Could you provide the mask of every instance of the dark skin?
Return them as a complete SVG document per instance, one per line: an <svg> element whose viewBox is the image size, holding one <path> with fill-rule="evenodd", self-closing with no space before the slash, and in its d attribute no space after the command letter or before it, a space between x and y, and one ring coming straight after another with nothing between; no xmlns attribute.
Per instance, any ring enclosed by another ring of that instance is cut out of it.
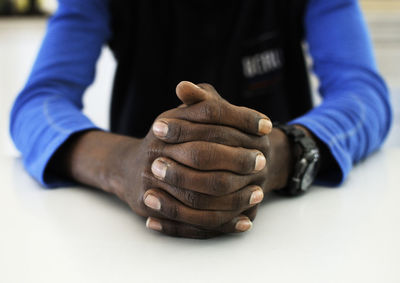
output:
<svg viewBox="0 0 400 283"><path fill-rule="evenodd" d="M146 227L169 235L193 238L210 238L221 234L243 232L249 230L256 215L257 207L265 195L272 191L285 186L293 164L292 150L286 136L279 130L273 129L268 117L254 110L233 105L222 99L212 86L205 84L195 85L188 82L181 82L177 87L177 95L183 103L180 107L164 112L158 117L145 138L140 139L94 130L78 134L71 138L53 158L49 169L83 184L95 187L116 195L130 206L134 212L147 218Z"/></svg>

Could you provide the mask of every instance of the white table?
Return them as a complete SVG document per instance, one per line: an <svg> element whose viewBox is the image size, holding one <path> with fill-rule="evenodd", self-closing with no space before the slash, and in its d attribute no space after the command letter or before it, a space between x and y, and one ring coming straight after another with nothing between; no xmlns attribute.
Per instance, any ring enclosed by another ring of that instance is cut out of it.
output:
<svg viewBox="0 0 400 283"><path fill-rule="evenodd" d="M43 189L25 173L20 158L0 156L0 178L3 186L0 192L1 222L0 245L0 282L140 282L365 282L400 282L400 208L400 175L398 163L400 163L400 148L384 148L363 164L357 166L344 186L339 189L333 189L316 187L303 197L292 199L271 197L260 208L254 227L250 232L208 240L196 240L172 238L145 229L144 220L133 214L126 205L115 198L97 191L81 188Z"/></svg>

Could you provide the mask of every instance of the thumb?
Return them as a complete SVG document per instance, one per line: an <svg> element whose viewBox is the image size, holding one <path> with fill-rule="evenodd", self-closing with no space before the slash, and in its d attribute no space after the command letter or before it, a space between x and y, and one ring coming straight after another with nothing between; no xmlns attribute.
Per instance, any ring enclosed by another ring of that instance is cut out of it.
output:
<svg viewBox="0 0 400 283"><path fill-rule="evenodd" d="M188 81L182 81L177 85L176 90L176 94L179 99L186 105L191 105L206 100L209 96L209 95L206 90L203 89L193 83L192 83Z"/></svg>

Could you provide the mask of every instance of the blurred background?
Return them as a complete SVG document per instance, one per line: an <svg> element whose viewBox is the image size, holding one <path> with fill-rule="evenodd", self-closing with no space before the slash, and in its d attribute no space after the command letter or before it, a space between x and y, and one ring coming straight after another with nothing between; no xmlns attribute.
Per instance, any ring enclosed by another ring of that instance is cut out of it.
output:
<svg viewBox="0 0 400 283"><path fill-rule="evenodd" d="M28 16L38 15L42 15L50 13L56 9L56 0L0 0L0 16L19 16L24 15Z"/></svg>
<svg viewBox="0 0 400 283"><path fill-rule="evenodd" d="M16 95L23 86L28 75L46 28L46 20L57 7L56 0L0 0L0 154L9 155L14 155L18 154L10 140L8 132L9 114L12 103ZM400 0L360 0L368 24L370 29L375 48L377 60L381 71L388 84L392 94L392 100L395 107L394 125L391 134L386 142L386 146L400 146L400 36ZM115 62L109 50L105 47L98 62L96 80L87 92L84 99L85 105L85 112L99 127L108 128L108 108L113 76L115 68Z"/></svg>

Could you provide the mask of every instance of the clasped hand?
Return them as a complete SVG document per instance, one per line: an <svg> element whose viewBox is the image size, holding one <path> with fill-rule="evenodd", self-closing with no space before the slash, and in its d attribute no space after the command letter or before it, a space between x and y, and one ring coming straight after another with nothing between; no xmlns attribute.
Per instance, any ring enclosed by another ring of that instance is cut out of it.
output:
<svg viewBox="0 0 400 283"><path fill-rule="evenodd" d="M263 200L268 173L269 143L268 135L272 129L272 125L268 117L254 110L233 105L222 99L212 86L205 84L195 85L189 82L181 82L177 87L176 92L183 105L163 113L157 118L147 136L141 140L135 151L128 147L122 147L120 151L121 161L120 184L123 188L123 198L135 212L147 218L147 227L170 235L195 238L208 238L224 233L244 232L251 228L256 213L257 205Z"/></svg>

